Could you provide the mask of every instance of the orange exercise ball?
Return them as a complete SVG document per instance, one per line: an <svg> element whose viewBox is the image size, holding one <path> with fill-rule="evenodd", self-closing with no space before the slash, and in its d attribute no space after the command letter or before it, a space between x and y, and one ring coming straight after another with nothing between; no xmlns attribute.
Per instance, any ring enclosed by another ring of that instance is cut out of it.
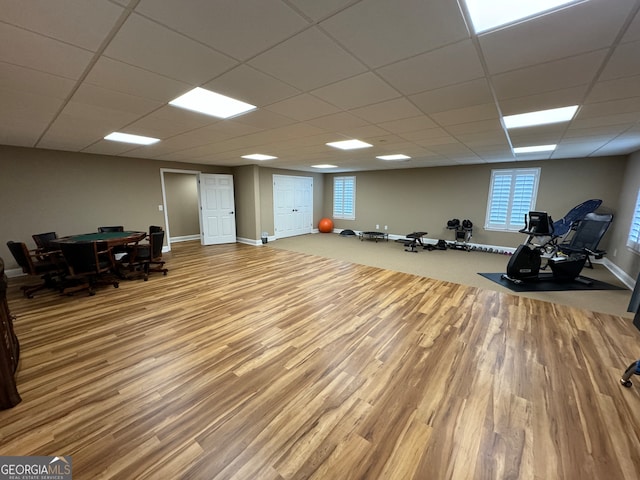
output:
<svg viewBox="0 0 640 480"><path fill-rule="evenodd" d="M324 218L319 221L318 228L321 233L331 233L333 230L334 226L333 221L329 218Z"/></svg>

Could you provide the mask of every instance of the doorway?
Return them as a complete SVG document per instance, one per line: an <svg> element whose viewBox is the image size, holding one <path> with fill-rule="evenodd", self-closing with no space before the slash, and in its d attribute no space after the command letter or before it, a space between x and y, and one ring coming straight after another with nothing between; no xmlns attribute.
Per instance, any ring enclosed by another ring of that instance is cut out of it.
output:
<svg viewBox="0 0 640 480"><path fill-rule="evenodd" d="M189 241L201 238L201 227L199 217L198 178L200 171L172 169L160 169L166 235L167 249L171 251L171 242Z"/></svg>

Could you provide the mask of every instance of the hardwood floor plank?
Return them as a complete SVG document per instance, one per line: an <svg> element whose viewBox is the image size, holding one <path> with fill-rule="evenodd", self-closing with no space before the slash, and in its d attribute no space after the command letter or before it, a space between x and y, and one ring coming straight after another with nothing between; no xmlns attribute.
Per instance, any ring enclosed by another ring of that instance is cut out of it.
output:
<svg viewBox="0 0 640 480"><path fill-rule="evenodd" d="M628 480L640 478L640 388L624 389L618 377L638 352L638 333L627 319L517 296L305 254L237 244L205 247L189 242L175 245L167 258L168 276L151 275L148 281L124 281L118 289L102 288L93 297L42 292L33 299L22 298L19 279L10 279L9 301L22 350L17 382L23 402L0 413L0 453L8 455L73 455L74 479L148 478L296 480L337 478L366 480L612 478Z"/></svg>

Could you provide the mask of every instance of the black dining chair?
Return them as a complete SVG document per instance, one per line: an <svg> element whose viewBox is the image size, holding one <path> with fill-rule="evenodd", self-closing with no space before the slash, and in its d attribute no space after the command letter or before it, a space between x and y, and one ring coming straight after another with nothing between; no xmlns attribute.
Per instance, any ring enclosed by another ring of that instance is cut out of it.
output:
<svg viewBox="0 0 640 480"><path fill-rule="evenodd" d="M124 226L102 226L98 227L98 233L113 232L123 232L124 230ZM125 252L125 247L123 246L117 246L112 248L113 253L116 254L121 254Z"/></svg>
<svg viewBox="0 0 640 480"><path fill-rule="evenodd" d="M102 233L107 232L123 232L125 227L121 226L101 226L99 227L98 228L98 232Z"/></svg>
<svg viewBox="0 0 640 480"><path fill-rule="evenodd" d="M90 295L95 295L95 286L112 284L117 289L120 283L116 275L116 265L111 251L108 247L106 242L78 242L76 243L61 243L60 248L69 270L69 276L66 280L62 293L69 294L81 290L88 289Z"/></svg>
<svg viewBox="0 0 640 480"><path fill-rule="evenodd" d="M160 231L156 231L148 235L148 243L138 243L127 247L127 253L121 260L122 263L129 272L126 278L132 278L136 276L142 276L145 281L148 280L149 273L154 272L159 272L167 276L168 269L164 267L165 263L162 259L162 249L164 241L165 232L161 229Z"/></svg>
<svg viewBox="0 0 640 480"><path fill-rule="evenodd" d="M57 256L35 250L29 250L26 244L22 242L7 241L7 246L14 258L25 274L40 277L43 281L36 285L29 285L20 287L27 298L33 298L34 293L45 288L58 288L59 285L58 280L65 275L65 266L59 262Z"/></svg>
<svg viewBox="0 0 640 480"><path fill-rule="evenodd" d="M42 252L46 252L59 249L57 245L53 243L58 237L56 232L47 232L45 233L33 234L32 237L38 250Z"/></svg>

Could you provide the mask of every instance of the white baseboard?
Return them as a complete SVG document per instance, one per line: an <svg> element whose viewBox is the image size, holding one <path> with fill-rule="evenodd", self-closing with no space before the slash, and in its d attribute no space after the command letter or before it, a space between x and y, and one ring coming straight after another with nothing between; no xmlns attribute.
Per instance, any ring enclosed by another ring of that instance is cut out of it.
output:
<svg viewBox="0 0 640 480"><path fill-rule="evenodd" d="M635 288L636 281L630 276L611 261L606 257L600 262L615 276L631 290Z"/></svg>
<svg viewBox="0 0 640 480"><path fill-rule="evenodd" d="M18 277L26 275L22 270L21 268L19 268L15 269L5 270L5 273L9 279L10 278Z"/></svg>
<svg viewBox="0 0 640 480"><path fill-rule="evenodd" d="M176 243L195 240L200 240L200 235L198 234L194 234L196 235L179 236L175 237L171 237L170 240L171 243Z"/></svg>
<svg viewBox="0 0 640 480"><path fill-rule="evenodd" d="M237 243L240 243L255 246L262 246L262 242L261 239L252 239L241 237L237 237L236 239Z"/></svg>

